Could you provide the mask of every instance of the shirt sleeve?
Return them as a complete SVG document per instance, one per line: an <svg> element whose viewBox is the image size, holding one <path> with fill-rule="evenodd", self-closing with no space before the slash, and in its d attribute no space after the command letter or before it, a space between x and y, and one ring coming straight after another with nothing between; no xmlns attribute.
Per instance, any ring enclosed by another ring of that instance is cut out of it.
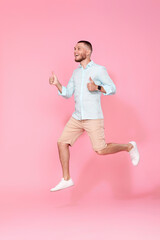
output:
<svg viewBox="0 0 160 240"><path fill-rule="evenodd" d="M73 73L66 87L64 86L62 86L62 94L58 89L58 94L64 97L65 98L69 98L73 95L74 91L74 84Z"/></svg>
<svg viewBox="0 0 160 240"><path fill-rule="evenodd" d="M116 90L116 86L115 85L109 76L105 67L103 65L100 73L100 80L102 84L101 86L103 87L106 92L107 93L103 93L103 95L111 95L115 94Z"/></svg>

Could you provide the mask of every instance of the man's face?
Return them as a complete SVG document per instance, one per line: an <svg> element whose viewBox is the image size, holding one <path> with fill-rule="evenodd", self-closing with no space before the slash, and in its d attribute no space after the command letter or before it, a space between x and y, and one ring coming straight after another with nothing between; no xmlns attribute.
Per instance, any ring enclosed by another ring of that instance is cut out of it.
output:
<svg viewBox="0 0 160 240"><path fill-rule="evenodd" d="M80 62L86 59L87 57L87 50L86 46L82 43L77 43L75 47L74 48L74 52L75 60L76 62Z"/></svg>

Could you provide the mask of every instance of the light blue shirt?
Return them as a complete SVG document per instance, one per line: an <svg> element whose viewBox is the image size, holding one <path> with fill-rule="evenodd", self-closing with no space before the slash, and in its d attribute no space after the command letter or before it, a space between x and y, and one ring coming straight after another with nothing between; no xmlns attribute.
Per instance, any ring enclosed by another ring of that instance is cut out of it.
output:
<svg viewBox="0 0 160 240"><path fill-rule="evenodd" d="M62 94L58 89L58 94L64 97L65 98L70 98L74 93L75 107L75 112L71 116L78 120L91 119L102 119L104 118L101 106L101 96L102 92L98 91L89 91L86 85L90 82L89 78L91 77L95 84L102 86L105 90L107 92L102 94L106 95L110 95L115 94L116 90L116 86L115 85L109 76L105 67L97 64L92 61L94 60L92 60L87 64L86 68L83 68L81 64L74 70L72 75L66 87L62 85Z"/></svg>

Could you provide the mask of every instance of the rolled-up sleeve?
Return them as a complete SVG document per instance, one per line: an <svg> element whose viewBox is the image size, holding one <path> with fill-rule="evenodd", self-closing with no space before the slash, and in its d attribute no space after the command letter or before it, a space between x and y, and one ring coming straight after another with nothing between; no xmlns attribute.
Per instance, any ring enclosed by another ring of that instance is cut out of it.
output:
<svg viewBox="0 0 160 240"><path fill-rule="evenodd" d="M116 87L115 85L109 76L109 75L105 67L103 65L100 72L100 80L102 84L101 86L103 87L106 92L107 93L103 93L103 95L112 95L116 93Z"/></svg>
<svg viewBox="0 0 160 240"><path fill-rule="evenodd" d="M58 89L58 94L64 97L65 98L69 98L73 95L74 91L74 82L73 73L66 87L64 86L62 86L62 94Z"/></svg>

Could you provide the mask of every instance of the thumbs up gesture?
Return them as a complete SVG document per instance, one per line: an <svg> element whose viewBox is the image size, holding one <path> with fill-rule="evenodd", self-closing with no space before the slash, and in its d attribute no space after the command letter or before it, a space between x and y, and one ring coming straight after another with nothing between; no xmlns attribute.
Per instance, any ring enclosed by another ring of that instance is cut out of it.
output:
<svg viewBox="0 0 160 240"><path fill-rule="evenodd" d="M97 90L97 86L94 82L91 77L89 79L90 81L87 85L88 90L91 91L96 91Z"/></svg>
<svg viewBox="0 0 160 240"><path fill-rule="evenodd" d="M59 82L57 77L53 71L52 70L52 74L49 78L49 83L57 86Z"/></svg>

